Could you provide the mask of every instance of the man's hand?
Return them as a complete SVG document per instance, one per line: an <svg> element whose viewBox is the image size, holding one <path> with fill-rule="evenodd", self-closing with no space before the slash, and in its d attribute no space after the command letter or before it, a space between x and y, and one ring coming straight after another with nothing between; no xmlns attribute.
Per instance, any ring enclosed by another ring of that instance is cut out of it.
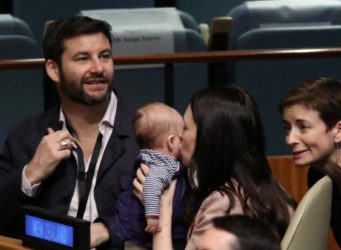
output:
<svg viewBox="0 0 341 250"><path fill-rule="evenodd" d="M96 223L92 223L90 227L90 242L91 248L94 248L104 243L109 240L109 232L105 225L103 223L97 222Z"/></svg>
<svg viewBox="0 0 341 250"><path fill-rule="evenodd" d="M35 153L32 159L27 166L24 173L32 185L40 182L49 177L54 171L57 165L64 159L70 157L72 148L74 144L75 138L71 136L68 132L63 130L55 131L48 127L48 135L44 136L41 141L37 148Z"/></svg>

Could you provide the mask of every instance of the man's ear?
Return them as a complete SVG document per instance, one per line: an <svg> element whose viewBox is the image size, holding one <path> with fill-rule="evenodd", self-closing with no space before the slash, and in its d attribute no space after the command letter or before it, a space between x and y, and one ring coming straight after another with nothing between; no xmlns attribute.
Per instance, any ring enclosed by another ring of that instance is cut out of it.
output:
<svg viewBox="0 0 341 250"><path fill-rule="evenodd" d="M335 137L334 141L335 139L335 143L340 143L341 141L341 120L339 121L338 121L334 128L335 128L336 132Z"/></svg>
<svg viewBox="0 0 341 250"><path fill-rule="evenodd" d="M45 68L48 75L54 82L60 82L60 75L59 68L56 62L50 59L48 59L45 63Z"/></svg>

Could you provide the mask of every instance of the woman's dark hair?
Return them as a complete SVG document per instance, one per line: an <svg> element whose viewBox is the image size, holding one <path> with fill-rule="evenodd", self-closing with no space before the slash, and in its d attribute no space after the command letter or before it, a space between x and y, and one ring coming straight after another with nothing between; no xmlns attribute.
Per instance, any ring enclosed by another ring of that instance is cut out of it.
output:
<svg viewBox="0 0 341 250"><path fill-rule="evenodd" d="M327 125L328 129L332 128L337 122L341 120L341 86L340 82L334 79L325 77L319 77L305 82L296 86L289 91L282 99L279 105L280 113L281 111L282 115L285 109L295 105L302 105L308 109L310 109L318 111L320 117L323 122Z"/></svg>
<svg viewBox="0 0 341 250"><path fill-rule="evenodd" d="M283 236L289 222L288 204L295 206L294 201L286 194L273 177L265 153L265 141L263 127L256 104L248 94L236 86L222 86L204 90L193 96L190 105L197 128L197 135L196 144L190 168L195 169L199 185L190 197L185 210L189 221L192 221L202 202L212 191L217 191L228 196L230 203L226 210L227 215L233 209L236 203L236 197L241 205L244 213L249 216L262 218L265 223L271 226L278 235Z"/></svg>
<svg viewBox="0 0 341 250"><path fill-rule="evenodd" d="M100 32L104 34L112 46L112 39L111 26L107 22L90 18L85 16L76 16L74 17L54 21L47 25L47 28L44 36L43 43L43 51L45 59L46 60L50 59L56 62L60 67L61 63L61 57L65 49L64 44L65 40L81 35L86 34L92 34Z"/></svg>

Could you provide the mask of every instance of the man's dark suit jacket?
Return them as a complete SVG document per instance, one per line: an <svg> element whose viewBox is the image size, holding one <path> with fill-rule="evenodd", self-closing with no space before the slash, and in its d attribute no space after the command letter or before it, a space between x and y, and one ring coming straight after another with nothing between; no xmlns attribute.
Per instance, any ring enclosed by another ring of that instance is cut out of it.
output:
<svg viewBox="0 0 341 250"><path fill-rule="evenodd" d="M69 206L74 190L77 177L77 167L74 156L64 160L59 164L54 172L49 178L42 182L38 196L35 198L31 198L25 195L21 190L21 179L23 167L31 160L39 143L43 136L47 134L47 127L58 128L59 124L59 106L44 113L28 118L10 130L6 140L4 150L0 157L0 233L14 237L18 237L18 230L19 222L18 209L20 205L31 204L65 214L67 214ZM96 185L94 191L99 216L104 223L110 226L114 214L116 202L119 194L126 189L130 184L135 160L138 154L139 149L133 135L132 124L132 113L118 96L118 102L116 116L112 134L105 150L99 170ZM112 249L120 249L114 246L122 244L116 238L113 232L110 232L112 241L107 246L111 245Z"/></svg>

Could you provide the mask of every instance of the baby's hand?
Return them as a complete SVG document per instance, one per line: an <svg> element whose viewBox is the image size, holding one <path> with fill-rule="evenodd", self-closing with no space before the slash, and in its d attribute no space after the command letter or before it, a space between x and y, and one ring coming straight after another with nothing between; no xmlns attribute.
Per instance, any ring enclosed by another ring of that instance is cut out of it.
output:
<svg viewBox="0 0 341 250"><path fill-rule="evenodd" d="M159 223L159 218L146 217L147 223L147 227L146 225L145 231L153 234L161 231L161 227Z"/></svg>

